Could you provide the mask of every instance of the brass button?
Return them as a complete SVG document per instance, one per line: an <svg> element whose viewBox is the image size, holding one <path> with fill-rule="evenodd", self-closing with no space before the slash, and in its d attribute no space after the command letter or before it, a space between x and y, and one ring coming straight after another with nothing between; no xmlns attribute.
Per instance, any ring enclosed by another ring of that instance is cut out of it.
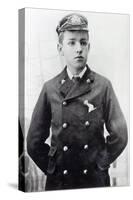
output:
<svg viewBox="0 0 133 200"><path fill-rule="evenodd" d="M92 81L89 79L87 79L86 82L89 83Z"/></svg>
<svg viewBox="0 0 133 200"><path fill-rule="evenodd" d="M63 123L62 127L65 129L66 127L67 129L67 123Z"/></svg>
<svg viewBox="0 0 133 200"><path fill-rule="evenodd" d="M87 148L88 150L88 145L87 144L85 145L84 146L85 151Z"/></svg>
<svg viewBox="0 0 133 200"><path fill-rule="evenodd" d="M85 124L85 126L89 126L90 125L89 121L86 121Z"/></svg>
<svg viewBox="0 0 133 200"><path fill-rule="evenodd" d="M63 105L66 106L67 104L66 100L65 102L64 100Z"/></svg>
<svg viewBox="0 0 133 200"><path fill-rule="evenodd" d="M64 170L63 173L65 175L69 174L68 173L68 170Z"/></svg>
<svg viewBox="0 0 133 200"><path fill-rule="evenodd" d="M63 148L63 151L67 151L68 149L67 145L66 147L65 145Z"/></svg>
<svg viewBox="0 0 133 200"><path fill-rule="evenodd" d="M61 84L64 84L65 83L65 79L62 79L61 82Z"/></svg>
<svg viewBox="0 0 133 200"><path fill-rule="evenodd" d="M88 170L86 169L84 169L83 172L83 174L87 174Z"/></svg>

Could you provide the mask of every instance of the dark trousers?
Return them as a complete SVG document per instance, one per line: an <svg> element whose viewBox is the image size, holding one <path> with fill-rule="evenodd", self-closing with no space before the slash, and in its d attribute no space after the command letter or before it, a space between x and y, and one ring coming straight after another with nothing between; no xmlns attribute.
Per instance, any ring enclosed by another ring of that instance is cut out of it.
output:
<svg viewBox="0 0 133 200"><path fill-rule="evenodd" d="M103 171L97 168L92 171L91 171L86 174L85 174L78 172L74 174L69 173L65 175L61 174L63 173L57 172L55 170L55 173L51 175L47 175L47 178L45 190L53 190L70 189L88 188L103 187L111 186L110 185L110 178L108 173L108 169Z"/></svg>

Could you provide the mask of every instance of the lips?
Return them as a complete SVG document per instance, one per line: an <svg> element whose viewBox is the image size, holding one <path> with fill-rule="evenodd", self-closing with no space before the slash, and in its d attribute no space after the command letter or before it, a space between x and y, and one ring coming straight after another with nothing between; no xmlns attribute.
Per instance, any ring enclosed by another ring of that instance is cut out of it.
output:
<svg viewBox="0 0 133 200"><path fill-rule="evenodd" d="M77 56L77 57L74 58L76 59L85 59L81 56Z"/></svg>

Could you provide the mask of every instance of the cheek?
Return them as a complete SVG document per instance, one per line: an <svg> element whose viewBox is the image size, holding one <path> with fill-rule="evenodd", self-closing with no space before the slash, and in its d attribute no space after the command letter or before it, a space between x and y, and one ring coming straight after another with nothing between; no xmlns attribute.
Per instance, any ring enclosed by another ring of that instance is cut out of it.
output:
<svg viewBox="0 0 133 200"><path fill-rule="evenodd" d="M73 52L71 48L67 48L65 49L64 50L64 56L71 58L73 54Z"/></svg>
<svg viewBox="0 0 133 200"><path fill-rule="evenodd" d="M84 53L87 57L89 50L88 52L88 48L87 48L85 50L84 48Z"/></svg>

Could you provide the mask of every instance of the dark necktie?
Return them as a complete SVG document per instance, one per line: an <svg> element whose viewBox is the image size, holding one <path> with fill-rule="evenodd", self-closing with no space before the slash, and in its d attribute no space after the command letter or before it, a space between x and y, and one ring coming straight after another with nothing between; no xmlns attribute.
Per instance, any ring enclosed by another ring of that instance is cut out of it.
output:
<svg viewBox="0 0 133 200"><path fill-rule="evenodd" d="M78 83L80 81L80 77L78 76L73 76L72 78L73 82Z"/></svg>

